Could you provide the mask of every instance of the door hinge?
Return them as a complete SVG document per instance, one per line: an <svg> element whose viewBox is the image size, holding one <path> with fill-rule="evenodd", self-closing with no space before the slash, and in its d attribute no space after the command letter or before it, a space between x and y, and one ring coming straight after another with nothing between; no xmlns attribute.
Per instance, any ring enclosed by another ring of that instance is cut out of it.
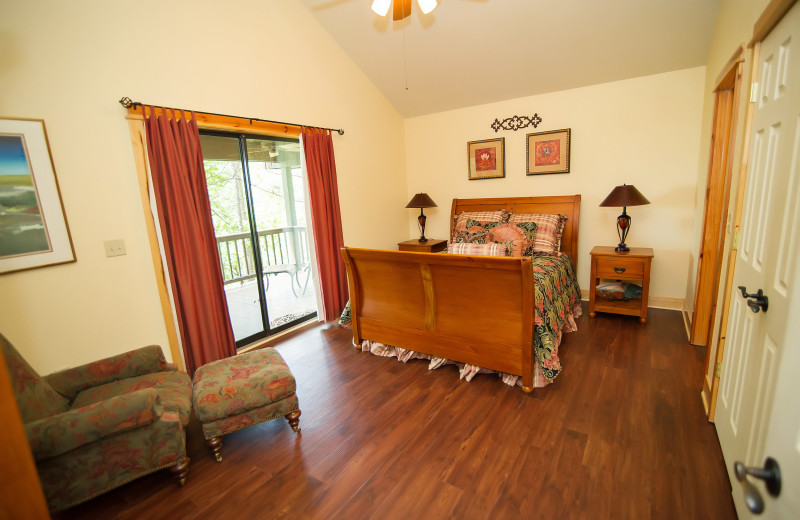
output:
<svg viewBox="0 0 800 520"><path fill-rule="evenodd" d="M757 100L759 83L754 81L751 85L750 102L754 104Z"/></svg>
<svg viewBox="0 0 800 520"><path fill-rule="evenodd" d="M738 251L739 233L738 229L734 234L733 239L732 247L732 251Z"/></svg>
<svg viewBox="0 0 800 520"><path fill-rule="evenodd" d="M721 362L717 362L715 366L714 375L714 377L719 378L721 374Z"/></svg>

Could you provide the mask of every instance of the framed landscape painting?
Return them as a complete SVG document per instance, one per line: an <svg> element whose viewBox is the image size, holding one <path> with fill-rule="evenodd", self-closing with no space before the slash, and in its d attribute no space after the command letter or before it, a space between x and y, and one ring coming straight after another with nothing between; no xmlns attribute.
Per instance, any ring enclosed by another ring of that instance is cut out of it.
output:
<svg viewBox="0 0 800 520"><path fill-rule="evenodd" d="M527 134L527 175L563 173L570 173L570 154L571 128L551 131Z"/></svg>
<svg viewBox="0 0 800 520"><path fill-rule="evenodd" d="M30 119L10 119L0 118L0 274L75 261L74 252L55 174L43 121Z"/></svg>
<svg viewBox="0 0 800 520"><path fill-rule="evenodd" d="M504 178L505 176L504 138L493 139L468 142L468 180L495 178Z"/></svg>

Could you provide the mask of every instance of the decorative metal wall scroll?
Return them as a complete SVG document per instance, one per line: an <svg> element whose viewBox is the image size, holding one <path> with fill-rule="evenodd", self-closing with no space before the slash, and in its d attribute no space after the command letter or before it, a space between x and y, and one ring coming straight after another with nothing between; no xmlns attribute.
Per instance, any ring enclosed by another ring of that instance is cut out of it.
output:
<svg viewBox="0 0 800 520"><path fill-rule="evenodd" d="M496 133L501 129L510 130L514 130L514 131L531 126L535 128L542 122L542 118L536 113L532 116L519 116L515 115L511 117L503 119L502 121L495 119L491 126L491 127Z"/></svg>

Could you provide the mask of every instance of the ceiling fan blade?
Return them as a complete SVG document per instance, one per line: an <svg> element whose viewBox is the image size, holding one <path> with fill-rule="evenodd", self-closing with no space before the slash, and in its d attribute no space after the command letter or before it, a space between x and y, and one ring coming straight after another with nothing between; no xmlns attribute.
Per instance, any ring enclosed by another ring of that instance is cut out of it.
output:
<svg viewBox="0 0 800 520"><path fill-rule="evenodd" d="M393 20L398 21L403 19L407 17L411 14L411 4L412 0L393 0Z"/></svg>

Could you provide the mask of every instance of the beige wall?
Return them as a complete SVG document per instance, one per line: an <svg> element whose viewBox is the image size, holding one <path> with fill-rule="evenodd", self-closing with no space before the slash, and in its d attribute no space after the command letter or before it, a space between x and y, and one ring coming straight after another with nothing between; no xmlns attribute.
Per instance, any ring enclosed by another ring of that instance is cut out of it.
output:
<svg viewBox="0 0 800 520"><path fill-rule="evenodd" d="M0 117L44 118L76 252L77 263L0 276L0 329L43 374L150 343L167 344L148 247L125 111L116 101L126 95L142 102L346 129L345 136L334 136L345 239L347 245L389 248L406 232L406 188L402 118L298 1L241 1L229 3L202 0L163 2L147 0L135 4L97 0L4 2L0 26ZM128 256L105 258L102 240L124 238Z"/></svg>
<svg viewBox="0 0 800 520"><path fill-rule="evenodd" d="M582 194L578 276L582 288L588 290L589 252L594 245L617 245L616 218L622 211L618 208L599 208L599 204L617 184L633 184L651 201L651 205L629 208L633 223L627 242L629 246L652 247L655 253L651 279L651 297L680 300L684 298L693 219L705 71L704 67L690 69L490 104L414 118L406 120L406 153L408 173L408 198L418 191L427 192L440 207L425 211L428 217L427 237L447 238L451 199L455 197L516 196ZM571 172L567 174L525 176L526 132L572 128ZM502 179L468 181L466 142L505 136L506 177ZM489 126L494 119L537 113L544 119L536 130L494 132ZM414 213L409 210L408 238L418 234Z"/></svg>
<svg viewBox="0 0 800 520"><path fill-rule="evenodd" d="M705 193L708 177L708 164L711 145L711 134L714 104L713 91L724 67L740 45L746 46L752 36L754 24L770 0L722 0L707 61L704 91L703 118L700 146L701 150L697 170L697 188L695 196L695 213L691 253L686 291L687 312L690 317L694 309L695 288L697 277L697 261L701 242L705 200ZM733 175L731 205L727 212L727 222L732 222L734 217L735 194L739 184L740 166L746 129L745 124L746 110L750 92L750 73L752 65L752 49L747 49L743 55L745 62L743 67L742 92L739 102L739 111L733 151ZM731 242L731 226L728 225L722 262L724 266L722 270L718 300L721 304L726 280L726 270ZM715 359L721 316L717 311L713 326L716 331L709 346L711 359ZM713 377L714 363L710 362L708 376L709 380Z"/></svg>

